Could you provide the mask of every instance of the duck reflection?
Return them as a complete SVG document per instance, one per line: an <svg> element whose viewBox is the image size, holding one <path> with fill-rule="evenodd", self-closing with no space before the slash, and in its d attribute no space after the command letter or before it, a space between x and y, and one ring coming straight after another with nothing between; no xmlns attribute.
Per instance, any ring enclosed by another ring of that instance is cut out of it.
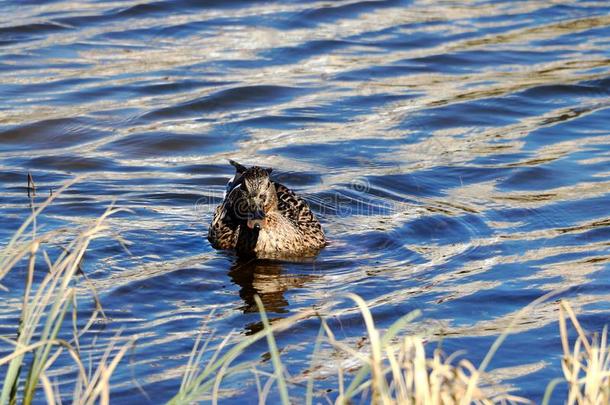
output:
<svg viewBox="0 0 610 405"><path fill-rule="evenodd" d="M293 264L284 262L261 260L237 260L232 266L229 272L230 277L234 283L240 286L239 296L244 300L244 305L241 309L246 313L258 312L254 297L255 293L259 295L267 312L282 313L288 312L289 303L283 294L290 289L302 287L305 283L316 278L312 275L286 274L284 267Z"/></svg>

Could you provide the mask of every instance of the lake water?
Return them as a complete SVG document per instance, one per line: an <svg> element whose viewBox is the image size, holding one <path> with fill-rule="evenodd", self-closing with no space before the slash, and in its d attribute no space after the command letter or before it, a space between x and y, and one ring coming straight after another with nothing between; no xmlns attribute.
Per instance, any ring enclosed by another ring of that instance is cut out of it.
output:
<svg viewBox="0 0 610 405"><path fill-rule="evenodd" d="M216 343L233 331L236 339L261 328L253 296L259 294L273 319L317 307L324 315L342 294L353 291L367 300L381 329L415 308L424 314L410 329L432 340L442 337L444 351L466 350L466 357L477 365L514 313L548 291L566 289L519 322L490 365L516 393L539 401L549 380L561 375L556 298L569 298L586 329L598 332L610 319L610 4L605 1L325 1L229 2L151 1L0 1L0 241L5 243L31 210L25 182L29 170L37 184L36 205L74 176L85 176L38 218L44 229L83 223L102 214L112 201L134 212L111 218L112 231L129 241L130 255L111 237L94 241L83 268L98 290L108 320L82 339L97 357L120 330L122 339L137 337L137 344L114 375L113 403L157 403L175 394L191 348L205 318ZM331 243L314 259L295 262L239 262L230 254L213 250L205 238L211 215L233 170L226 159L273 167L275 178L305 196L319 216ZM284 362L296 382L307 365L320 322L313 318L278 336ZM17 268L1 282L10 292L0 292L0 334L12 336L17 326L24 271ZM352 302L337 304L346 314L330 321L339 337L355 341L365 333ZM255 403L256 387L251 380L228 379L221 387L239 403ZM264 341L247 352L245 360L261 359L260 369L270 370ZM51 375L69 399L72 381L59 366ZM316 389L336 388L336 372L329 366ZM93 304L83 295L81 312L84 320ZM305 388L294 384L290 392L300 396ZM58 249L61 237L47 248Z"/></svg>

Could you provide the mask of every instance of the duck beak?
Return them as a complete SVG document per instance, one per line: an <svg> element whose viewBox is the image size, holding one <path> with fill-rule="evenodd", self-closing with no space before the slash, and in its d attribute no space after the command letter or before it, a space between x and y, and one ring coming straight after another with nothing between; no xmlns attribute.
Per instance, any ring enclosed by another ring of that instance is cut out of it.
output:
<svg viewBox="0 0 610 405"><path fill-rule="evenodd" d="M248 219L247 224L248 228L253 229L259 230L263 227L265 220L265 212L259 209L255 211L253 216L251 217L253 218Z"/></svg>
<svg viewBox="0 0 610 405"><path fill-rule="evenodd" d="M264 219L250 219L248 220L247 221L247 225L249 229L253 229L260 230L262 227L264 223Z"/></svg>

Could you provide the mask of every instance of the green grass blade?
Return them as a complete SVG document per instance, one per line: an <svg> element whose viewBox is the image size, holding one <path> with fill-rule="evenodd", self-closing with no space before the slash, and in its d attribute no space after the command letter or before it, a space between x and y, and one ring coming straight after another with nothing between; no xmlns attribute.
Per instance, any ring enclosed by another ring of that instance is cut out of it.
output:
<svg viewBox="0 0 610 405"><path fill-rule="evenodd" d="M552 380L551 380L547 386L545 390L544 396L541 405L548 405L551 398L553 392L557 385L558 385L565 382L565 379L561 378L556 378Z"/></svg>
<svg viewBox="0 0 610 405"><path fill-rule="evenodd" d="M321 325L318 333L313 351L309 369L310 371L309 377L307 383L306 392L306 396L305 405L312 405L313 399L313 388L314 384L313 371L315 359L321 345L322 340L324 332L324 327Z"/></svg>
<svg viewBox="0 0 610 405"><path fill-rule="evenodd" d="M273 365L280 395L283 405L290 405L290 401L283 370L283 366L281 362L280 356L273 333L262 302L259 296L255 294L254 298L260 313L261 319L264 326L264 331L265 331Z"/></svg>

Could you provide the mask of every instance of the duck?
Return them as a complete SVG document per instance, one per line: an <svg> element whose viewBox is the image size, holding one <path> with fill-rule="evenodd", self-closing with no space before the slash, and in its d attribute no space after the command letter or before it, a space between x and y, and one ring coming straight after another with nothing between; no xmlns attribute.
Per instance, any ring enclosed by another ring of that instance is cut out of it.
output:
<svg viewBox="0 0 610 405"><path fill-rule="evenodd" d="M228 182L223 200L215 209L208 231L208 239L212 247L219 250L231 250L236 252L238 257L266 259L315 256L327 243L323 229L307 202L286 186L271 179L272 168L266 168L258 166L247 167L233 160L228 161L235 169L235 176Z"/></svg>

